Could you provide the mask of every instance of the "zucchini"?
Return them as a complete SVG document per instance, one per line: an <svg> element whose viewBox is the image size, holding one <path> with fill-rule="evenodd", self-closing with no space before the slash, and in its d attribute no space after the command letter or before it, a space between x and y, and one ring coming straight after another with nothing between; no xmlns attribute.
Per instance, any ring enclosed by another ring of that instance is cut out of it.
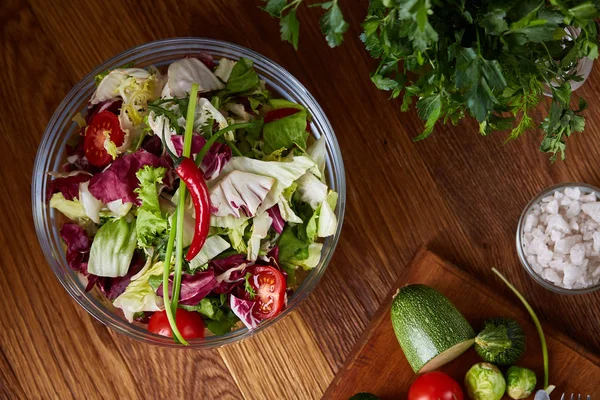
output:
<svg viewBox="0 0 600 400"><path fill-rule="evenodd" d="M475 349L478 354L483 360L497 365L506 366L513 365L525 351L525 334L519 324L513 319L500 317L487 320L483 330L479 333L475 339Z"/></svg>
<svg viewBox="0 0 600 400"><path fill-rule="evenodd" d="M401 288L395 296L391 308L391 319L396 336L405 355L413 370L417 373L432 371L453 360L469 348L474 342L475 332L463 316L446 297L434 289L425 285L413 284Z"/></svg>

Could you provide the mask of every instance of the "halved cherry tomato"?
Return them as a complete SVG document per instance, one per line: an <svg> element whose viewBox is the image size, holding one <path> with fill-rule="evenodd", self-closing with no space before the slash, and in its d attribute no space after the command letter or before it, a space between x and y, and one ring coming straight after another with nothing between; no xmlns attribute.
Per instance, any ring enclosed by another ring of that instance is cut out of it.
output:
<svg viewBox="0 0 600 400"><path fill-rule="evenodd" d="M256 319L261 320L272 318L278 314L283 310L285 303L286 285L286 281L282 273L276 268L269 266L258 266L253 269L252 276L248 281L257 294L257 304L253 310L253 314Z"/></svg>
<svg viewBox="0 0 600 400"><path fill-rule="evenodd" d="M408 400L463 400L464 396L459 384L452 378L446 374L438 371L433 371L419 376L413 383L410 388L408 394Z"/></svg>
<svg viewBox="0 0 600 400"><path fill-rule="evenodd" d="M197 312L180 309L177 309L175 317L176 325L184 339L204 338L204 324L201 315ZM149 332L164 336L172 337L172 331L165 310L153 313L148 324L148 330Z"/></svg>
<svg viewBox="0 0 600 400"><path fill-rule="evenodd" d="M84 152L86 157L91 164L101 167L105 166L111 162L112 158L105 148L104 144L107 137L118 147L122 145L124 141L125 135L124 131L121 129L119 120L117 116L111 112L104 111L97 114L92 120L86 129L84 143Z"/></svg>

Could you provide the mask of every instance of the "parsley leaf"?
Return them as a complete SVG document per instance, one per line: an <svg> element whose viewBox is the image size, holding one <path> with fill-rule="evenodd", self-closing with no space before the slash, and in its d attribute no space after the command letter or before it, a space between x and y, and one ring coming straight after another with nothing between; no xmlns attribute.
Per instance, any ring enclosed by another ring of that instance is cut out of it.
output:
<svg viewBox="0 0 600 400"><path fill-rule="evenodd" d="M300 24L296 14L299 7L304 0L263 0L266 4L261 9L267 12L271 17L280 19L280 29L281 39L288 42L293 45L294 49L298 50ZM338 4L338 0L333 0L325 2L313 4L308 7L320 7L327 11L320 17L320 28L329 46L333 48L339 46L343 40L343 35L347 30L349 26L344 19L342 12Z"/></svg>
<svg viewBox="0 0 600 400"><path fill-rule="evenodd" d="M281 39L288 42L292 44L295 50L299 49L298 48L299 34L299 22L296 16L296 10L294 9L281 18L280 23L280 27Z"/></svg>
<svg viewBox="0 0 600 400"><path fill-rule="evenodd" d="M321 31L325 36L329 46L333 48L339 46L343 40L343 34L347 31L349 24L345 21L337 0L334 0L323 3L314 5L312 6L320 5L323 9L328 10L321 16L320 23Z"/></svg>

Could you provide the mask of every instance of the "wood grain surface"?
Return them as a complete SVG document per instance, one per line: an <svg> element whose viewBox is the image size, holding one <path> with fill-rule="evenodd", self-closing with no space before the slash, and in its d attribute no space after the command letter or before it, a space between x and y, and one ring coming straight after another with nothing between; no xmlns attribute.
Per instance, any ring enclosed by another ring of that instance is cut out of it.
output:
<svg viewBox="0 0 600 400"><path fill-rule="evenodd" d="M515 255L514 232L523 206L540 190L559 181L583 181L600 186L600 107L594 100L600 88L600 69L596 68L580 92L591 101L586 131L569 139L568 160L551 165L537 150L541 136L532 134L503 146L504 136L479 137L475 123L464 122L455 127L439 127L431 138L418 144L411 141L423 128L414 111L401 115L399 102L388 101L388 94L375 89L368 76L374 65L358 38L367 1L339 1L350 25L342 48L329 49L318 28L319 9L305 8L299 12L301 31L299 52L280 40L278 23L258 8L259 0L166 0L162 1L72 0L3 0L0 6L0 175L3 192L0 209L0 294L0 396L10 398L47 399L91 398L242 398L251 399L320 398L415 250L425 242L436 252L507 296L507 290L495 282L489 267L497 266L524 290L542 318L597 354L600 350L600 293L571 297L550 293L528 278ZM318 287L291 317L253 339L216 351L196 352L159 349L135 342L112 332L84 312L65 292L48 266L39 247L32 220L30 190L34 157L46 124L69 89L98 64L124 50L157 39L181 36L201 36L229 41L251 48L282 65L302 82L321 104L336 132L343 153L347 176L347 206L343 232L336 254Z"/></svg>
<svg viewBox="0 0 600 400"><path fill-rule="evenodd" d="M327 400L346 400L358 392L372 393L384 400L406 398L409 388L414 379L414 374L396 339L390 317L390 309L394 295L398 288L411 284L425 284L441 292L456 306L475 329L481 329L485 320L494 317L506 317L515 319L523 328L526 335L526 351L516 364L534 370L538 379L538 390L543 384L543 361L541 347L536 328L526 310L514 296L509 300L501 297L490 287L482 284L473 277L422 247L400 275L386 299L324 395ZM544 324L544 331L548 348L550 384L556 385L556 393L576 393L600 395L600 357L586 351L580 346L550 325ZM440 369L461 383L470 366L482 360L472 348ZM500 280L496 278L497 285L503 285ZM511 399L506 394L503 399Z"/></svg>

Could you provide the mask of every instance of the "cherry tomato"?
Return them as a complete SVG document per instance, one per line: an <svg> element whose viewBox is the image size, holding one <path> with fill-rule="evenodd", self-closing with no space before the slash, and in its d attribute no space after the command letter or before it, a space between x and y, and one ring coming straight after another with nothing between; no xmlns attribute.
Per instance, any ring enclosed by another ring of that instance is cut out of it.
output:
<svg viewBox="0 0 600 400"><path fill-rule="evenodd" d="M94 117L86 129L84 143L84 153L89 162L94 165L101 167L105 166L111 162L112 158L105 148L104 145L107 135L114 144L118 147L124 143L125 134L121 128L119 120L117 116L111 112L107 111L103 111L94 116Z"/></svg>
<svg viewBox="0 0 600 400"><path fill-rule="evenodd" d="M272 318L278 314L283 310L285 303L286 281L282 273L276 268L269 266L257 266L252 272L252 276L249 280L250 284L257 294L257 305L254 307L253 314L256 319L261 320Z"/></svg>
<svg viewBox="0 0 600 400"><path fill-rule="evenodd" d="M198 312L177 309L175 317L176 324L180 332L184 339L204 338L204 324L202 318ZM148 324L148 330L149 332L164 336L172 337L172 332L166 312L165 310L153 313Z"/></svg>
<svg viewBox="0 0 600 400"><path fill-rule="evenodd" d="M414 381L409 390L408 395L408 400L463 400L464 396L462 390L457 382L447 374L437 371L422 374Z"/></svg>

